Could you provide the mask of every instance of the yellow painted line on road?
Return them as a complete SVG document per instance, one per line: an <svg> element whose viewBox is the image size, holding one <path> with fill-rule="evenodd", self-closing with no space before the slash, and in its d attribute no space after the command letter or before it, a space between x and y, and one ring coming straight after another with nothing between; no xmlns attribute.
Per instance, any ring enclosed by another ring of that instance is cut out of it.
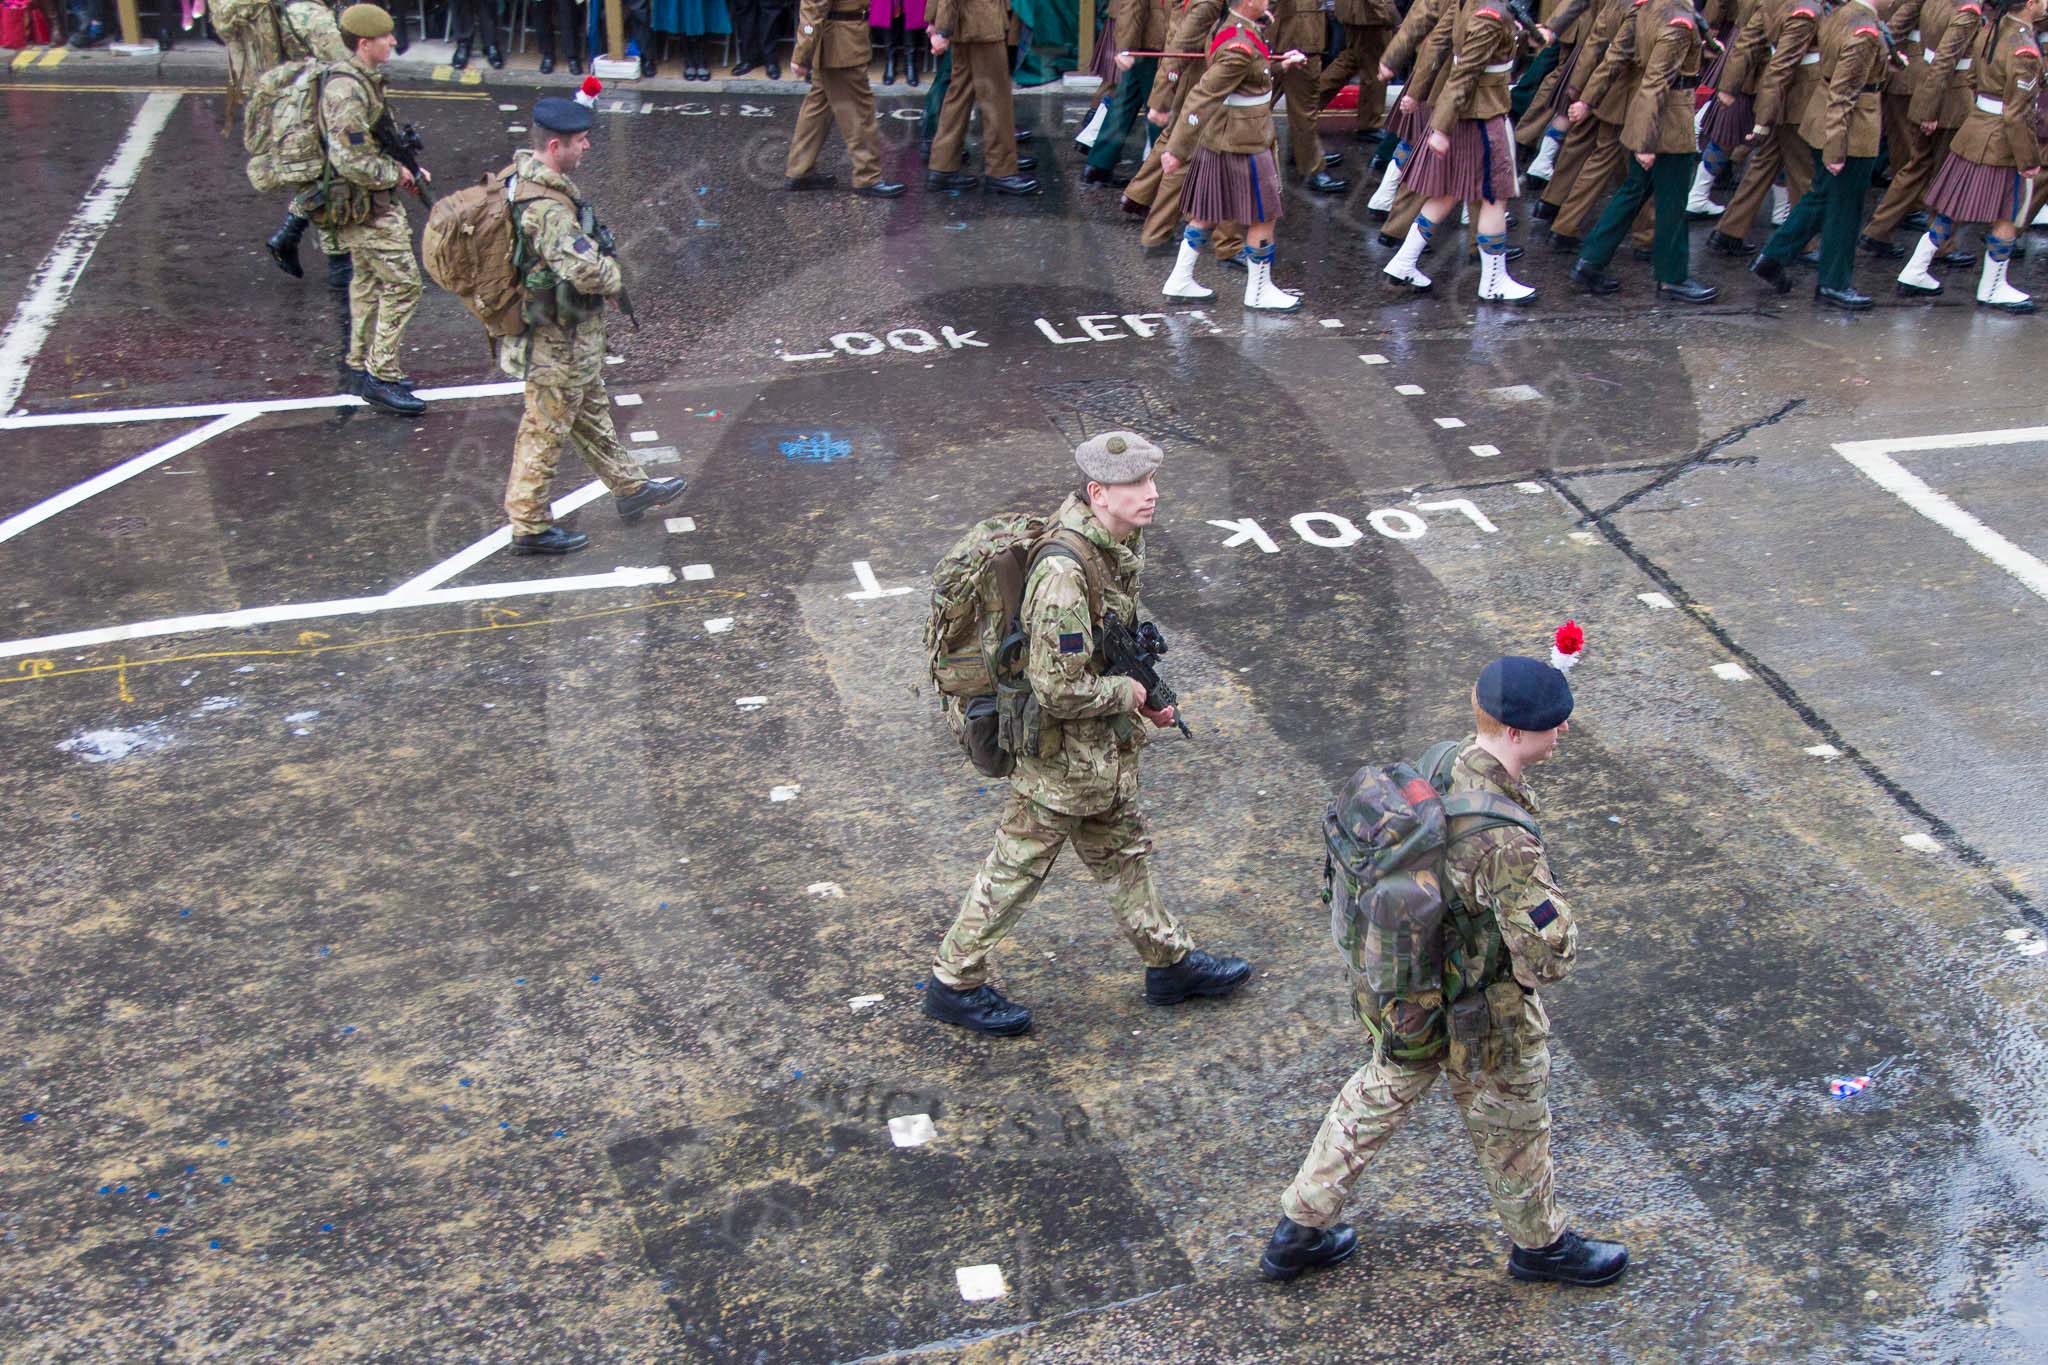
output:
<svg viewBox="0 0 2048 1365"><path fill-rule="evenodd" d="M480 85L482 80L481 72L474 70L465 70L459 79L461 84L472 86Z"/></svg>
<svg viewBox="0 0 2048 1365"><path fill-rule="evenodd" d="M46 53L48 49L43 47L33 47L24 49L14 56L11 63L12 69L19 70L28 67L41 56Z"/></svg>
<svg viewBox="0 0 2048 1365"><path fill-rule="evenodd" d="M57 93L148 93L168 92L186 95L219 96L224 93L220 86L199 87L153 84L94 84L25 80L0 86L0 90ZM401 89L386 92L411 100L470 101L490 99L489 92L449 90L442 91Z"/></svg>
<svg viewBox="0 0 2048 1365"><path fill-rule="evenodd" d="M432 72L432 78L438 81L448 81L452 79L453 67L449 64L442 64L435 67Z"/></svg>
<svg viewBox="0 0 2048 1365"><path fill-rule="evenodd" d="M43 56L37 64L40 68L51 68L59 65L65 60L69 52L68 47L54 47Z"/></svg>

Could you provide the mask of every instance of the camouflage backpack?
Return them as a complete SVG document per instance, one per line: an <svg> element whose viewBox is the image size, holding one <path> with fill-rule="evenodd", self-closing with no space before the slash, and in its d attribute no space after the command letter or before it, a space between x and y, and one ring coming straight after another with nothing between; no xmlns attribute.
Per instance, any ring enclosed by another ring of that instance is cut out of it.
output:
<svg viewBox="0 0 2048 1365"><path fill-rule="evenodd" d="M1515 803L1493 793L1471 792L1445 797L1459 744L1448 740L1426 750L1418 768L1405 763L1360 768L1324 813L1323 828L1326 850L1322 899L1330 906L1332 939L1344 957L1362 1002L1381 1018L1397 999L1435 1010L1459 994L1460 982L1446 983L1446 856L1452 843L1487 830L1514 825L1541 839L1538 823Z"/></svg>
<svg viewBox="0 0 2048 1365"><path fill-rule="evenodd" d="M951 547L933 571L930 612L923 636L929 678L942 699L950 729L977 770L993 778L1010 774L1017 752L1032 750L1021 730L1031 721L1028 689L1022 677L1022 652L1026 639L1019 620L1025 584L1039 559L1049 554L1074 559L1084 572L1091 620L1100 622L1102 609L1101 568L1096 547L1071 529L1052 527L1043 517L1014 513L980 521Z"/></svg>
<svg viewBox="0 0 2048 1365"><path fill-rule="evenodd" d="M252 98L259 77L284 61L283 22L278 9L283 0L213 0L208 6L208 17L227 50L229 118L230 123L235 102Z"/></svg>
<svg viewBox="0 0 2048 1365"><path fill-rule="evenodd" d="M257 78L245 112L244 143L250 157L246 171L251 184L259 192L294 190L323 180L328 174L324 122L321 111L322 93L333 68L312 58L273 67Z"/></svg>

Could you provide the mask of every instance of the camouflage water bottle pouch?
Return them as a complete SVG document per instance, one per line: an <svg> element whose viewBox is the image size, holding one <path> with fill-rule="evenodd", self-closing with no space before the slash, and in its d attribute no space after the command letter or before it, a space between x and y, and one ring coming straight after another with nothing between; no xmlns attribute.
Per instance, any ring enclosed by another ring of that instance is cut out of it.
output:
<svg viewBox="0 0 2048 1365"><path fill-rule="evenodd" d="M1005 777L1014 769L1013 755L1001 746L998 700L993 695L965 698L948 696L942 699L948 727L977 771L988 777Z"/></svg>
<svg viewBox="0 0 2048 1365"><path fill-rule="evenodd" d="M1499 1071L1517 1066L1521 1059L1520 1037L1525 1013L1525 993L1517 980L1507 979L1496 983L1486 989L1483 1000L1489 1020L1489 1031L1477 1055L1478 1070Z"/></svg>
<svg viewBox="0 0 2048 1365"><path fill-rule="evenodd" d="M999 739L1002 747L1011 755L1041 759L1052 757L1060 750L1059 727L1049 723L1032 692L1021 680L1013 684L998 683L996 702L999 719Z"/></svg>

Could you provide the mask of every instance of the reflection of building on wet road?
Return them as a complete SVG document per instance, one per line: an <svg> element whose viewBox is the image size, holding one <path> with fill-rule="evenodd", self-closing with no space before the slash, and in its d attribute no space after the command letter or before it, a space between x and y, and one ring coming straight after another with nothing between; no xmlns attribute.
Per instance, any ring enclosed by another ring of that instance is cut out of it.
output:
<svg viewBox="0 0 2048 1365"><path fill-rule="evenodd" d="M619 434L651 474L690 480L684 514L622 527L573 458L553 511L593 537L583 564L508 558L500 500L518 404L458 303L429 290L407 339L427 415L396 421L336 395L334 300L263 254L276 204L248 190L211 73L136 80L85 56L5 71L0 453L0 730L9 756L0 1053L11 1058L7 1357L235 1355L827 1360L905 1352L1009 1360L1325 1360L1335 1340L1407 1357L2026 1360L2042 1353L2041 1075L2048 869L2032 812L2044 747L2034 666L2048 622L2048 453L2024 319L1975 309L1966 284L1933 303L1876 307L1855 319L1754 299L1738 259L1692 254L1723 300L1705 313L1657 308L1625 255L1619 295L1564 300L1569 257L1532 249L1516 266L1552 303L1514 316L1384 293L1362 199L1287 194L1287 243L1309 301L1289 317L1165 303L1113 195L1080 185L1078 96L1021 93L1043 193L822 200L780 189L793 91L616 89L586 187L617 224L644 329L610 335ZM1274 1203L1362 1047L1319 901L1321 811L1349 772L1466 731L1455 681L1569 615L1594 641L1544 814L1581 926L1585 970L1553 993L1555 1142L1575 1220L1629 1242L1630 1277L1581 1297L1516 1285L1450 1104L1425 1103L1355 1192L1361 1251L1312 1283L1275 1289L1255 1272ZM1144 587L1199 733L1152 746L1143 801L1166 896L1259 969L1232 1001L1154 1009L1092 882L1069 864L991 960L998 982L1043 1010L1031 1038L983 1043L923 1019L916 989L1006 794L967 768L919 684L929 568L975 519L1059 505L1080 440L1128 425L1169 452ZM396 94L450 184L503 164L532 91L400 78ZM913 102L882 90L883 174L918 170ZM1452 282L1476 270L1453 235L1427 268ZM1367 156L1333 115L1327 145ZM2032 291L2041 252L2008 273Z"/></svg>

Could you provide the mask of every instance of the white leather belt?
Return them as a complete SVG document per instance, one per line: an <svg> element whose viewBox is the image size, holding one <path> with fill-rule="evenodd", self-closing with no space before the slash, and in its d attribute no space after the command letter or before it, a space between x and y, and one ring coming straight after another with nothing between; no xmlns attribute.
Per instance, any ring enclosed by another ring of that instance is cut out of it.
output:
<svg viewBox="0 0 2048 1365"><path fill-rule="evenodd" d="M1979 110L1992 114L2002 116L2005 111L2005 106L2002 100L1978 93L1975 97L1975 107Z"/></svg>
<svg viewBox="0 0 2048 1365"><path fill-rule="evenodd" d="M1255 107L1270 106L1273 97L1269 93L1256 95L1238 94L1233 94L1226 97L1224 101L1226 106L1235 107Z"/></svg>
<svg viewBox="0 0 2048 1365"><path fill-rule="evenodd" d="M1799 65L1803 66L1815 64L1819 63L1822 58L1822 54L1816 51L1807 53L1800 58Z"/></svg>
<svg viewBox="0 0 2048 1365"><path fill-rule="evenodd" d="M1500 74L1510 72L1513 68L1513 60L1485 65L1481 70L1487 74Z"/></svg>
<svg viewBox="0 0 2048 1365"><path fill-rule="evenodd" d="M1907 35L1909 41L1919 44L1922 40L1922 31L1917 27ZM1929 60L1933 60L1930 55Z"/></svg>
<svg viewBox="0 0 2048 1365"><path fill-rule="evenodd" d="M1974 63L1974 59L1969 57L1958 58L1954 69L1957 71L1966 71L1972 69Z"/></svg>

